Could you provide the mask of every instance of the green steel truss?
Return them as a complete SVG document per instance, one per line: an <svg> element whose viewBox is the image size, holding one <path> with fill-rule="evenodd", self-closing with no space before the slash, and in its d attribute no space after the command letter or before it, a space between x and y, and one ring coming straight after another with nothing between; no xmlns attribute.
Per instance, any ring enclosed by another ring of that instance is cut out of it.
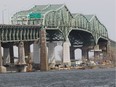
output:
<svg viewBox="0 0 116 87"><path fill-rule="evenodd" d="M12 20L12 24L30 25L41 25L44 27L42 28L49 29L56 29L60 31L62 32L60 33L62 33L65 40L68 38L69 34L72 30L76 30L74 29L80 30L91 33L94 38L96 44L97 44L99 39L101 38L107 40L108 40L108 33L106 28L98 19L95 15L91 15L75 14L71 14L71 13L66 6L67 5L59 4L54 4L52 5L37 5L30 9L29 10L17 12L17 13L13 15ZM32 19L28 17L30 13L41 13L41 18L32 18Z"/></svg>

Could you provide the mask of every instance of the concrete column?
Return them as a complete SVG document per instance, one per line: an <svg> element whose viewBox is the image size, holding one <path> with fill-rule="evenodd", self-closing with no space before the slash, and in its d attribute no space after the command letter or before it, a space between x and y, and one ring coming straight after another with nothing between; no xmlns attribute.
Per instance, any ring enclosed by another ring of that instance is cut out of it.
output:
<svg viewBox="0 0 116 87"><path fill-rule="evenodd" d="M9 63L10 63L10 52L9 48L3 48L3 65L5 65Z"/></svg>
<svg viewBox="0 0 116 87"><path fill-rule="evenodd" d="M97 63L99 60L100 56L100 52L98 51L94 51L94 59Z"/></svg>
<svg viewBox="0 0 116 87"><path fill-rule="evenodd" d="M48 62L52 64L55 64L55 58L54 49L57 44L58 43L49 42L48 45L48 55L49 53L48 58Z"/></svg>
<svg viewBox="0 0 116 87"><path fill-rule="evenodd" d="M30 52L30 43L28 42L24 42L25 55L25 59L26 63L28 63L33 60L32 59Z"/></svg>
<svg viewBox="0 0 116 87"><path fill-rule="evenodd" d="M17 64L26 64L25 59L25 54L24 47L24 43L22 42L20 42L18 47L18 51L19 63Z"/></svg>
<svg viewBox="0 0 116 87"><path fill-rule="evenodd" d="M28 59L30 56L30 46L29 42L25 42L24 45L25 53L25 55Z"/></svg>
<svg viewBox="0 0 116 87"><path fill-rule="evenodd" d="M13 45L11 45L10 48L10 63L12 63L13 65L14 61L14 54Z"/></svg>
<svg viewBox="0 0 116 87"><path fill-rule="evenodd" d="M104 60L106 60L107 56L107 42L101 42L103 43L99 43L99 50L100 48L102 52L100 54L101 61Z"/></svg>
<svg viewBox="0 0 116 87"><path fill-rule="evenodd" d="M107 43L106 49L107 55L107 59L105 60L109 60L112 56L112 50L115 49L115 48L116 47L112 48L111 43L109 40Z"/></svg>
<svg viewBox="0 0 116 87"><path fill-rule="evenodd" d="M63 43L63 63L71 65L69 64L71 64L70 57L70 42L71 41L67 40Z"/></svg>
<svg viewBox="0 0 116 87"><path fill-rule="evenodd" d="M33 60L34 64L40 64L40 46L38 41L35 41L33 45Z"/></svg>
<svg viewBox="0 0 116 87"><path fill-rule="evenodd" d="M2 58L1 47L1 41L0 43L0 72L6 72L6 68L4 67L2 62L3 62Z"/></svg>
<svg viewBox="0 0 116 87"><path fill-rule="evenodd" d="M41 29L40 32L40 48L41 46L40 53L40 70L43 71L47 71L48 69L48 55L47 57L48 53L47 55L46 42L46 33L45 29Z"/></svg>
<svg viewBox="0 0 116 87"><path fill-rule="evenodd" d="M103 56L102 55L102 60L106 60L107 58L107 47L103 46L101 47Z"/></svg>
<svg viewBox="0 0 116 87"><path fill-rule="evenodd" d="M55 62L57 65L60 64L62 64L63 60L63 45L62 47L63 41L55 41L55 49L54 50ZM60 46L60 50L59 48Z"/></svg>
<svg viewBox="0 0 116 87"><path fill-rule="evenodd" d="M95 62L98 62L100 57L100 54L102 51L103 50L99 49L99 45L96 45L94 48L94 58Z"/></svg>
<svg viewBox="0 0 116 87"><path fill-rule="evenodd" d="M82 61L85 62L89 61L88 50L86 48L82 48Z"/></svg>
<svg viewBox="0 0 116 87"><path fill-rule="evenodd" d="M75 51L74 53L75 49L72 45L70 48L70 59L74 60L75 58Z"/></svg>

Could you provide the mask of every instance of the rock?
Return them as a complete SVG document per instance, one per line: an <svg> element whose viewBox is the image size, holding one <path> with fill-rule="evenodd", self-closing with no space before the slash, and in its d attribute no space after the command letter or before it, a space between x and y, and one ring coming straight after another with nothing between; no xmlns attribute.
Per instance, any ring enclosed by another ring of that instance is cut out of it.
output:
<svg viewBox="0 0 116 87"><path fill-rule="evenodd" d="M0 66L0 71L1 73L5 73L6 71L6 67L2 66Z"/></svg>
<svg viewBox="0 0 116 87"><path fill-rule="evenodd" d="M29 63L27 67L26 68L27 73L28 72L32 72L32 65L30 64Z"/></svg>

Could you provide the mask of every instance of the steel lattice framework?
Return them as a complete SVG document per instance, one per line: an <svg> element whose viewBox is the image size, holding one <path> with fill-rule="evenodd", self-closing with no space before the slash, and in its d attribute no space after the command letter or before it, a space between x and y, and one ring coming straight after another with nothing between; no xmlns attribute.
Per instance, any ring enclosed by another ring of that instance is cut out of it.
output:
<svg viewBox="0 0 116 87"><path fill-rule="evenodd" d="M12 23L14 24L29 25L41 25L43 29L44 28L48 30L59 30L62 34L65 41L67 39L69 35L72 30L79 30L84 31L90 33L93 37L96 44L97 44L99 39L101 38L107 40L108 40L108 33L106 28L98 19L95 15L89 15L77 14L79 13L75 14L72 14L66 6L67 5L59 4L54 4L56 5L52 4L54 5L37 5L34 7L28 10L24 11L17 12L17 13L13 15L12 19ZM41 18L29 18L29 14L31 13L39 13L41 14ZM4 32L3 30L2 32Z"/></svg>

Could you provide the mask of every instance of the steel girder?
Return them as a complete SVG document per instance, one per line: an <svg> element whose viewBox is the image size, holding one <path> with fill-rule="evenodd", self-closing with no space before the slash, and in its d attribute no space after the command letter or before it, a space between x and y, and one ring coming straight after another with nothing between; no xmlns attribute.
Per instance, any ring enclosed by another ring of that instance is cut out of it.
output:
<svg viewBox="0 0 116 87"><path fill-rule="evenodd" d="M1 42L9 42L24 41L33 41L39 38L39 30L42 28L39 26L34 26L20 25L0 25L0 38Z"/></svg>

